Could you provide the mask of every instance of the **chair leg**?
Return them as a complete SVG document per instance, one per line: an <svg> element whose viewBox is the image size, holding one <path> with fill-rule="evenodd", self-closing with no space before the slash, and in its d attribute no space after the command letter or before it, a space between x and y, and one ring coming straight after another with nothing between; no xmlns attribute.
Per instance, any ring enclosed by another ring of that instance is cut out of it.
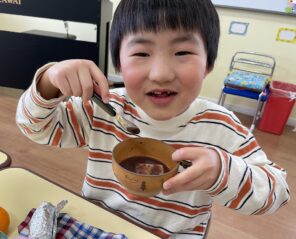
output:
<svg viewBox="0 0 296 239"><path fill-rule="evenodd" d="M258 100L257 101L257 105L255 115L254 115L252 123L250 127L250 130L252 133L255 128L257 120L260 118L261 112L263 105L263 101L262 103L261 99L263 95L263 91L259 96Z"/></svg>
<svg viewBox="0 0 296 239"><path fill-rule="evenodd" d="M222 89L218 102L218 104L223 106L225 101L226 94L222 91L224 90Z"/></svg>

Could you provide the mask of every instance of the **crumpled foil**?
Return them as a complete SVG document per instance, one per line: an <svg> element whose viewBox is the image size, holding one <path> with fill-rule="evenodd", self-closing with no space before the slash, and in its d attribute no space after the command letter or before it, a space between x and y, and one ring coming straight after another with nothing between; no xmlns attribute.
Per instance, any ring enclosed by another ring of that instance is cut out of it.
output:
<svg viewBox="0 0 296 239"><path fill-rule="evenodd" d="M40 206L36 209L30 221L29 228L30 231L29 236L30 239L55 239L56 235L57 227L57 219L61 210L62 210L67 203L69 201L65 200L63 200L56 206L48 202L42 202Z"/></svg>

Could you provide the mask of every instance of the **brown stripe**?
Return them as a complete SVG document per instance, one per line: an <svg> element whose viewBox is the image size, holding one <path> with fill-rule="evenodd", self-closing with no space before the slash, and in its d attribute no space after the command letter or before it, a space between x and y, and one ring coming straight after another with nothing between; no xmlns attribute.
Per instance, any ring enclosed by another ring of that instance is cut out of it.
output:
<svg viewBox="0 0 296 239"><path fill-rule="evenodd" d="M58 127L53 137L53 139L51 145L54 146L58 146L60 143L62 136L62 132L63 132L61 128L62 127Z"/></svg>
<svg viewBox="0 0 296 239"><path fill-rule="evenodd" d="M206 120L218 120L227 123L227 124L232 126L235 130L246 136L248 133L247 129L246 129L241 125L237 123L228 116L215 112L206 112L193 118L193 120L197 121Z"/></svg>
<svg viewBox="0 0 296 239"><path fill-rule="evenodd" d="M241 156L240 157L255 150L255 149L259 147L256 140L254 138L254 140L250 142L250 143L246 145L242 148L234 152L233 154L237 156Z"/></svg>
<svg viewBox="0 0 296 239"><path fill-rule="evenodd" d="M238 195L237 195L236 199L234 199L228 207L234 209L239 205L241 201L247 194L252 189L251 184L251 180L250 176L249 176L244 184L239 191Z"/></svg>

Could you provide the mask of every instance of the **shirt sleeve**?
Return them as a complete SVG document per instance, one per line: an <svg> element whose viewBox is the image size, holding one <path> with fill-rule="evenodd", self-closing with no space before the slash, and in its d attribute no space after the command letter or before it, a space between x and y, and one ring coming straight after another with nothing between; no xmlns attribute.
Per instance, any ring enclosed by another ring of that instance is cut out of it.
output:
<svg viewBox="0 0 296 239"><path fill-rule="evenodd" d="M36 85L43 72L55 63L50 63L37 70L31 86L24 92L19 101L16 114L16 121L17 125L23 134L24 134L30 139L40 144L62 147L83 147L88 145L88 134L92 118L93 110L91 104L88 102L84 102L78 97L72 97L67 100L63 97L56 98L49 100L44 99L37 90Z"/></svg>
<svg viewBox="0 0 296 239"><path fill-rule="evenodd" d="M207 192L212 196L215 201L224 206L239 211L244 214L251 215L266 214L270 214L274 212L289 201L290 197L288 186L286 182L286 171L282 168L269 160L258 144L254 136L249 132L244 139L233 152L226 152L220 149L216 149L220 156L222 163L222 168L220 176L217 181Z"/></svg>

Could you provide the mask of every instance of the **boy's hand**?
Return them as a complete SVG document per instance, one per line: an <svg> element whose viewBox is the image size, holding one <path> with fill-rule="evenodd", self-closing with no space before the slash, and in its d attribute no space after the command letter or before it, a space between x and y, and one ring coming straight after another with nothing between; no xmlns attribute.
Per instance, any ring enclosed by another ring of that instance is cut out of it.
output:
<svg viewBox="0 0 296 239"><path fill-rule="evenodd" d="M171 178L164 183L163 188L163 194L170 194L183 191L206 190L213 186L217 180L220 174L221 168L221 162L220 158L218 154L215 150L209 148L201 147L186 147L177 150L173 153L172 157L174 161L189 160L192 162L192 166L188 167L182 172Z"/></svg>
<svg viewBox="0 0 296 239"><path fill-rule="evenodd" d="M108 102L108 97L109 91L108 82L105 76L95 64L94 62L87 60L66 60L58 63L52 66L46 70L41 78L38 83L37 88L43 98L47 99L51 99L60 96L61 94L65 96L79 96L85 101L89 100L92 96L94 91L101 95L104 102Z"/></svg>

